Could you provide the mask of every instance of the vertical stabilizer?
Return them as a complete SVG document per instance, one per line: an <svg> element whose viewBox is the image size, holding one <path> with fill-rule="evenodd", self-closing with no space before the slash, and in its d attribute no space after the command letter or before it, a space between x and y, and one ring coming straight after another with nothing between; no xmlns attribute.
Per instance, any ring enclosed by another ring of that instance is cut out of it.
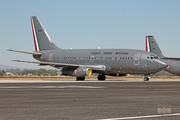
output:
<svg viewBox="0 0 180 120"><path fill-rule="evenodd" d="M154 53L160 57L164 57L164 56L161 51L154 37L152 36L146 36L146 51Z"/></svg>
<svg viewBox="0 0 180 120"><path fill-rule="evenodd" d="M31 21L32 31L34 42L35 51L39 51L50 50L61 49L55 45L52 41L44 28L39 20L36 16L32 16L30 19Z"/></svg>

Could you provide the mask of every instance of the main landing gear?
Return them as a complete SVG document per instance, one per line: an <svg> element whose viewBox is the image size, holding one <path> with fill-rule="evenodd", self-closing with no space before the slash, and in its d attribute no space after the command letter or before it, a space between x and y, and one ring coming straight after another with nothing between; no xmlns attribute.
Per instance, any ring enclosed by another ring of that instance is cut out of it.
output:
<svg viewBox="0 0 180 120"><path fill-rule="evenodd" d="M85 77L76 77L76 81L84 81L85 79Z"/></svg>
<svg viewBox="0 0 180 120"><path fill-rule="evenodd" d="M105 75L98 75L97 79L100 81L105 81L106 77Z"/></svg>
<svg viewBox="0 0 180 120"><path fill-rule="evenodd" d="M106 77L105 75L98 75L97 79L100 81L105 81ZM76 77L76 81L84 81L85 79L85 77Z"/></svg>

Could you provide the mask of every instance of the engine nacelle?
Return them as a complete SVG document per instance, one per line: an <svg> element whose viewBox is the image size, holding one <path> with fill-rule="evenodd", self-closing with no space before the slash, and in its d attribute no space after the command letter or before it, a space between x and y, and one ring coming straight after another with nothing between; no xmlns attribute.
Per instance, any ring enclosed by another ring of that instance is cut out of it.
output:
<svg viewBox="0 0 180 120"><path fill-rule="evenodd" d="M90 76L92 73L92 69L91 68L83 67L78 67L77 69L67 68L65 68L65 67L61 69L61 73L62 75L73 76L79 77Z"/></svg>

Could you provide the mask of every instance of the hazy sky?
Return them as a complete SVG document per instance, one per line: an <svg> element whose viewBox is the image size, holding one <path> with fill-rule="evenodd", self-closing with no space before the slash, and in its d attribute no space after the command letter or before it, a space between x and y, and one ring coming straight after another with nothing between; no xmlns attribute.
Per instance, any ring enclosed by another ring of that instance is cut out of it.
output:
<svg viewBox="0 0 180 120"><path fill-rule="evenodd" d="M33 41L30 23L30 16L38 16L49 35L55 44L62 48L71 48L75 49L77 48L84 49L97 48L98 45L102 48L119 48L138 49L145 50L145 35L154 35L164 55L176 57L180 57L180 0L0 0L0 54L1 52L0 60L0 64L11 65L11 66L29 68L41 68L37 65L22 63L11 62L11 60L16 59L36 61L29 55L9 52L6 50L10 48L29 51L34 51Z"/></svg>

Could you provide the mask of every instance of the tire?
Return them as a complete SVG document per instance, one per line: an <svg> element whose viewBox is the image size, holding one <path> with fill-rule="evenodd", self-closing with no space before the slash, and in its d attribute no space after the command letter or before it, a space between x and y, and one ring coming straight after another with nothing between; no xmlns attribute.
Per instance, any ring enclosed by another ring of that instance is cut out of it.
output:
<svg viewBox="0 0 180 120"><path fill-rule="evenodd" d="M98 75L97 79L100 81L105 81L106 78L105 75Z"/></svg>
<svg viewBox="0 0 180 120"><path fill-rule="evenodd" d="M85 77L76 77L76 81L84 81L85 79Z"/></svg>

